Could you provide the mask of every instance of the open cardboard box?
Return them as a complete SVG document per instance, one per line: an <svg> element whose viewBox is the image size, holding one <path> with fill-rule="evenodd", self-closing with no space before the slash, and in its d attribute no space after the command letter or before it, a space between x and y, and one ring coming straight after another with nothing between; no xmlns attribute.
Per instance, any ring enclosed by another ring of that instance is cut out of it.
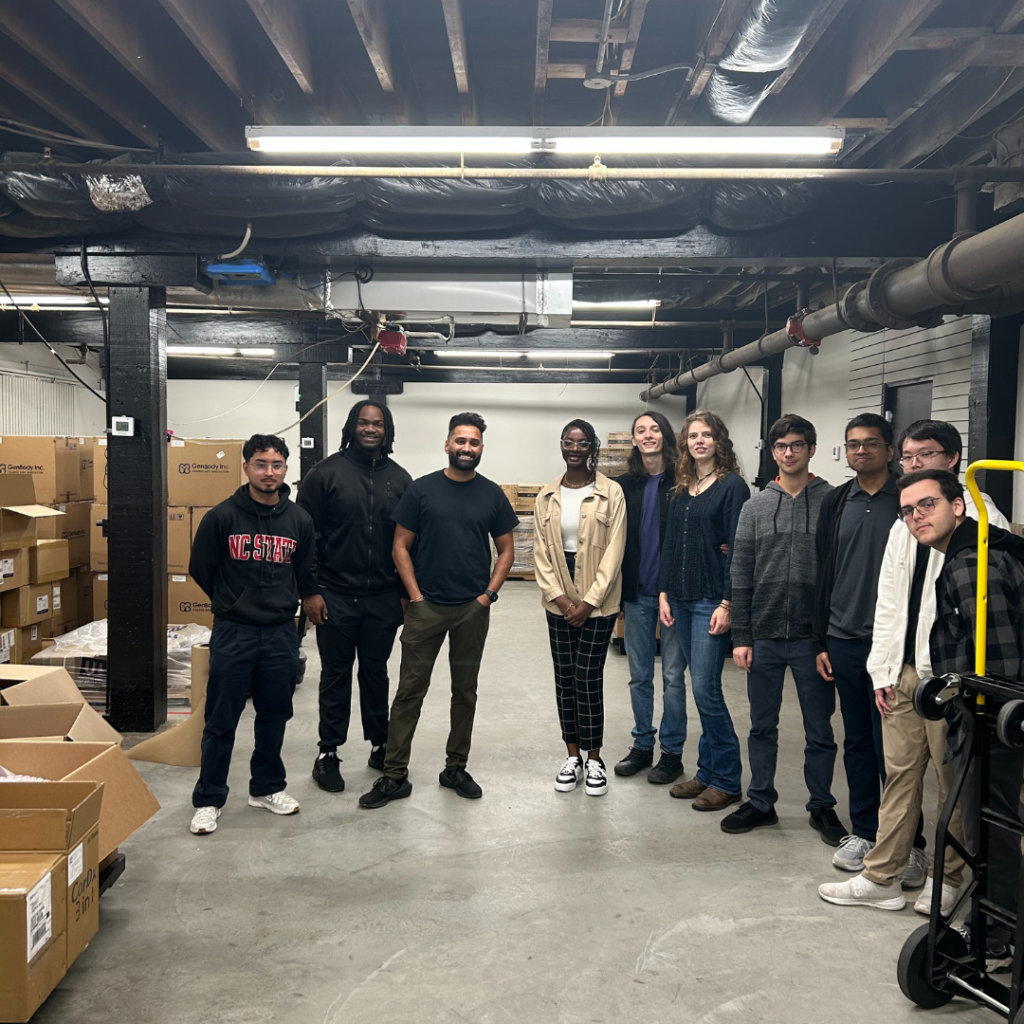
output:
<svg viewBox="0 0 1024 1024"><path fill-rule="evenodd" d="M0 474L0 548L4 549L33 546L36 539L36 524L38 519L63 516L61 511L36 503L36 495L32 477L7 472Z"/></svg>
<svg viewBox="0 0 1024 1024"><path fill-rule="evenodd" d="M99 782L104 784L104 795L99 821L99 861L106 859L135 831L159 810L160 805L119 746L114 743L17 740L0 740L0 765L13 773L34 776L54 781L77 782ZM0 793L9 787L17 783L2 783Z"/></svg>
<svg viewBox="0 0 1024 1024"><path fill-rule="evenodd" d="M70 703L0 706L0 740L13 739L23 739L68 741L120 742L121 737L104 719L83 702Z"/></svg>

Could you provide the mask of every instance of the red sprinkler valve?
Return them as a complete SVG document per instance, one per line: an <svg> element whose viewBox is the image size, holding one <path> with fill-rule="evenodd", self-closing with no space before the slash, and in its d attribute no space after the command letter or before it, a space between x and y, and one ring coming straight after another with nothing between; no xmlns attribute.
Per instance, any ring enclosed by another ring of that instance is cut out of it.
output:
<svg viewBox="0 0 1024 1024"><path fill-rule="evenodd" d="M806 336L803 329L803 321L809 310L805 309L787 318L786 333L795 346L808 348L815 352L820 347L820 339L811 339Z"/></svg>

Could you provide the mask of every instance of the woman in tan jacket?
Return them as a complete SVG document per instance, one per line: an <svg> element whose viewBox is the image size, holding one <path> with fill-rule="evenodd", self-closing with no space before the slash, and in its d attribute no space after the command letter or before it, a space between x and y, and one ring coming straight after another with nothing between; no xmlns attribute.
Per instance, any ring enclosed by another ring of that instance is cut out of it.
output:
<svg viewBox="0 0 1024 1024"><path fill-rule="evenodd" d="M626 534L625 499L619 485L596 470L600 444L590 423L576 418L563 429L559 448L567 469L538 493L535 506L535 571L545 609L554 668L558 715L568 755L555 780L555 790L570 793L584 778L586 794L599 797L607 791L607 773L599 753L604 741L603 670L620 605L622 561ZM588 753L584 768L582 750Z"/></svg>

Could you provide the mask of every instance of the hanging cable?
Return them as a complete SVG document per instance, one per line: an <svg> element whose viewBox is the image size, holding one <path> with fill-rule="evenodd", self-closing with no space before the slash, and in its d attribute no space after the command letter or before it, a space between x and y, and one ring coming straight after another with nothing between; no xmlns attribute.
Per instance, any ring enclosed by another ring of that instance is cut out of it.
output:
<svg viewBox="0 0 1024 1024"><path fill-rule="evenodd" d="M299 425L318 408L350 386L364 371L380 347L379 340L374 345L369 355L357 372L342 385L315 405L296 421L274 432L278 436Z"/></svg>
<svg viewBox="0 0 1024 1024"><path fill-rule="evenodd" d="M252 236L252 227L251 220L247 220L246 230L239 246L235 249L227 253L221 254L216 258L223 260L231 259L241 254L247 246Z"/></svg>
<svg viewBox="0 0 1024 1024"><path fill-rule="evenodd" d="M133 153L156 153L155 149L140 147L129 147L89 140L36 126L7 117L0 117L0 129L22 136L36 139L43 142L55 142L60 144L120 152Z"/></svg>
<svg viewBox="0 0 1024 1024"><path fill-rule="evenodd" d="M6 296L10 303L19 313L23 322L27 324L51 353L78 382L106 405L106 398L91 386L73 370L54 348L14 300L6 285L0 279L0 288Z"/></svg>

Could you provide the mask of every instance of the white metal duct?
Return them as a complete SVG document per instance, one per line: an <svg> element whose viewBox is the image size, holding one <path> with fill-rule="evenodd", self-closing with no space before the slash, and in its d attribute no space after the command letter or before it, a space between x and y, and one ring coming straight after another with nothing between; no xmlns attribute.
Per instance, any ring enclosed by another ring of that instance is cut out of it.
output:
<svg viewBox="0 0 1024 1024"><path fill-rule="evenodd" d="M0 435L72 435L75 431L75 385L44 377L0 371Z"/></svg>

